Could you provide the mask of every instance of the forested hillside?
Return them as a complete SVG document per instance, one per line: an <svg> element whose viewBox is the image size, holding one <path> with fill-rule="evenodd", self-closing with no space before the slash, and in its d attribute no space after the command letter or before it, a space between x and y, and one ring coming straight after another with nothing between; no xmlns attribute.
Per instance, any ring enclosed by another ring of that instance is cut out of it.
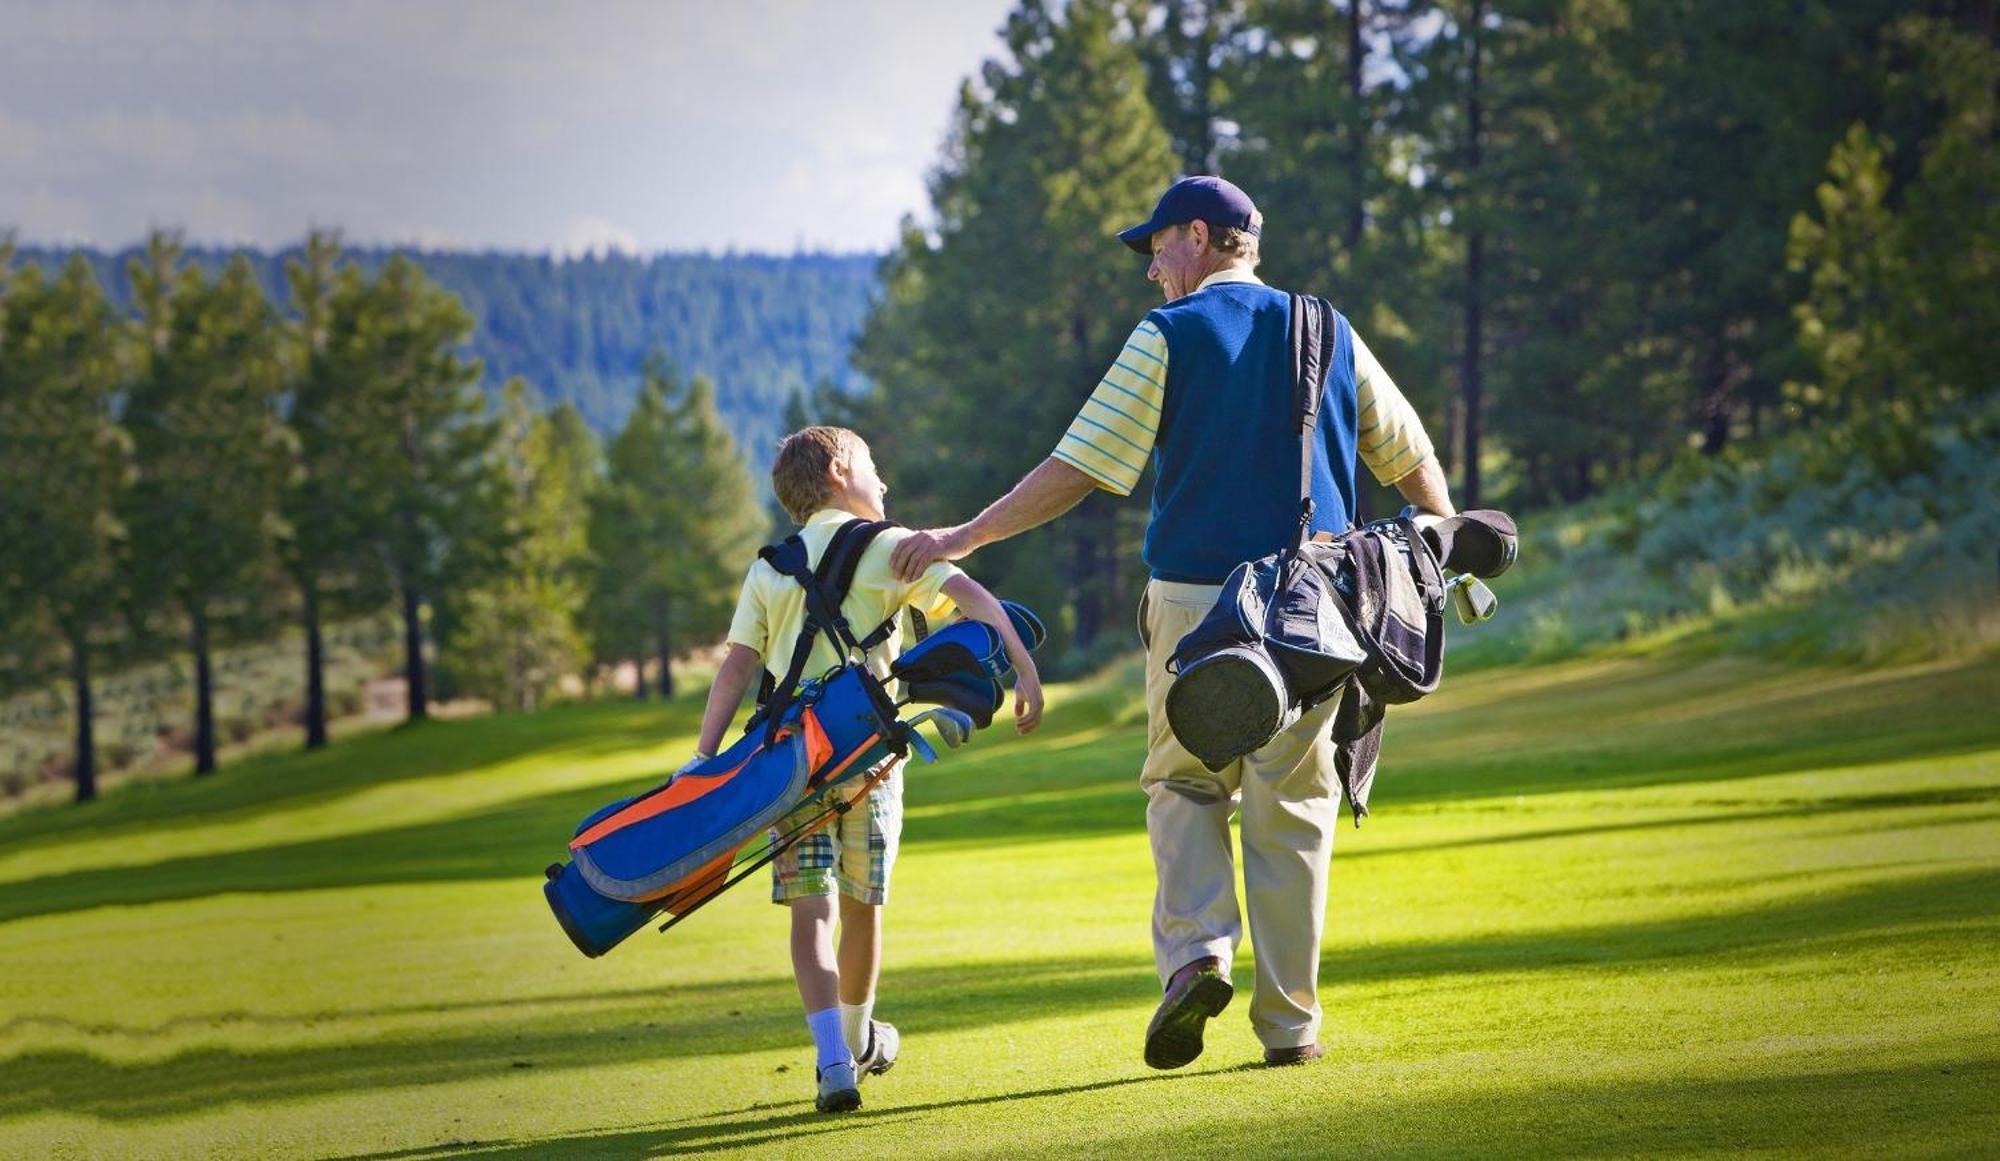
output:
<svg viewBox="0 0 2000 1161"><path fill-rule="evenodd" d="M848 363L849 350L868 308L877 262L876 257L803 254L790 256L671 254L642 258L616 255L565 260L530 254L440 252L414 255L430 278L458 296L475 321L469 349L483 361L489 395L511 377L520 376L545 403L570 402L601 437L617 433L638 396L646 357L658 351L681 373L711 378L724 419L754 461L765 460L792 394L825 383L850 392L862 382ZM116 309L127 310L133 293L125 263L137 250L85 253ZM283 264L299 252L249 253L257 277L273 300L284 299ZM211 272L219 271L234 252L220 249L192 249L188 260ZM390 251L361 249L346 252L370 275L380 268ZM69 252L25 248L19 258L57 269Z"/></svg>

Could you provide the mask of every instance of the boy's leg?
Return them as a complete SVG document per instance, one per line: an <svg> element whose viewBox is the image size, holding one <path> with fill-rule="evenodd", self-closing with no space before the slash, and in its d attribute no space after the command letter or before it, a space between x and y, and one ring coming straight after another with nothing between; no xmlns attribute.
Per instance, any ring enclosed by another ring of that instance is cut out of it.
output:
<svg viewBox="0 0 2000 1161"><path fill-rule="evenodd" d="M850 1050L858 1060L868 1051L880 957L882 907L860 902L842 893L839 898L838 995L843 1034Z"/></svg>
<svg viewBox="0 0 2000 1161"><path fill-rule="evenodd" d="M839 995L844 1035L857 1059L867 1058L863 1066L879 1073L894 1063L895 1044L874 1044L878 1023L872 1018L881 956L882 910L887 898L889 877L900 844L902 773L900 766L871 791L866 801L842 817L833 829L839 851L834 878L840 895ZM886 1038L894 1039L893 1029L888 1030Z"/></svg>
<svg viewBox="0 0 2000 1161"><path fill-rule="evenodd" d="M833 842L823 831L800 840L773 862L773 901L789 906L791 916L790 947L793 969L816 1054L817 1107L821 1112L843 1111L860 1106L853 1056L843 1035L838 1000L839 980L833 945L835 906L829 869L833 860Z"/></svg>
<svg viewBox="0 0 2000 1161"><path fill-rule="evenodd" d="M872 1002L875 993L880 961L882 907L865 903L843 894L839 896L839 942L838 947L839 1001L844 1005L858 1005Z"/></svg>
<svg viewBox="0 0 2000 1161"><path fill-rule="evenodd" d="M791 924L790 946L793 968L803 1006L808 1014L833 1008L839 1001L839 974L833 947L834 899L829 896L805 896L790 900Z"/></svg>

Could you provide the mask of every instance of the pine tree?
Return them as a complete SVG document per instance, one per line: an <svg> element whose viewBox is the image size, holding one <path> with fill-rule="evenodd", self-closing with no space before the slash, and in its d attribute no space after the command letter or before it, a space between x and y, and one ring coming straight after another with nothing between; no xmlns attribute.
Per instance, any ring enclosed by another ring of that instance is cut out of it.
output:
<svg viewBox="0 0 2000 1161"><path fill-rule="evenodd" d="M587 517L594 443L575 410L565 405L544 416L531 407L525 385L516 378L504 387L495 456L507 489L505 571L463 594L462 616L443 658L462 688L517 713L538 709L559 677L575 672L583 658L583 641L575 619L583 598L582 562L587 551Z"/></svg>
<svg viewBox="0 0 2000 1161"><path fill-rule="evenodd" d="M647 383L625 428L608 448L606 484L592 508L590 538L597 569L592 595L592 627L600 659L635 661L642 676L638 696L646 696L643 675L647 653L658 661L660 696L674 696L671 657L681 647L717 637L725 629L738 584L768 526L746 465L715 409L712 385L700 377L683 389L658 361L649 366Z"/></svg>
<svg viewBox="0 0 2000 1161"><path fill-rule="evenodd" d="M595 659L601 664L633 663L637 677L636 697L646 698L645 664L649 630L647 618L648 592L657 587L658 553L670 532L666 511L688 498L675 495L671 469L671 417L664 369L656 363L648 367L648 377L623 428L606 449L606 485L591 498L588 534L592 571L588 620Z"/></svg>
<svg viewBox="0 0 2000 1161"><path fill-rule="evenodd" d="M237 260L215 282L175 262L176 241L156 235L147 263L134 262L130 275L146 308L147 350L127 393L124 422L135 444L138 478L125 497L132 580L183 617L195 673L195 769L201 775L216 769L212 647L217 615L240 611L258 602L282 527L277 509L291 454L289 435L277 414L285 380L277 321L247 261Z"/></svg>
<svg viewBox="0 0 2000 1161"><path fill-rule="evenodd" d="M67 646L75 700L76 746L74 769L77 802L96 798L96 756L93 714L92 658L96 635L115 603L119 543L125 532L117 516L131 467L131 442L114 417L113 404L123 385L118 322L86 263L74 257L53 282L32 266L13 279L0 314L0 602L53 624Z"/></svg>
<svg viewBox="0 0 2000 1161"><path fill-rule="evenodd" d="M678 647L718 639L727 629L742 575L768 531L768 520L757 500L757 487L715 404L714 387L705 377L695 377L673 413L675 488L683 500L675 509L677 527L664 545L662 582L655 594L650 613L662 698L674 696L670 659Z"/></svg>
<svg viewBox="0 0 2000 1161"><path fill-rule="evenodd" d="M468 587L499 568L506 544L502 519L506 490L489 457L496 431L477 386L481 367L460 353L472 323L459 299L430 282L415 263L399 255L369 284L362 318L353 337L366 379L354 386L377 435L366 447L366 466L354 482L366 492L357 506L371 517L363 533L386 563L402 614L409 720L427 719L430 695L426 654L425 610L438 609L441 633L449 631L448 600L455 585Z"/></svg>
<svg viewBox="0 0 2000 1161"><path fill-rule="evenodd" d="M1059 14L1043 2L1025 2L1006 25L1007 59L988 62L977 85L966 85L931 193L938 224L930 233L910 226L884 268L884 292L858 344L856 362L878 387L856 418L892 485L892 514L910 523L964 518L1015 482L1058 438L1157 293L1143 279L1143 264L1113 238L1116 231L1144 218L1177 169L1170 142L1147 98L1146 77L1129 30L1108 2L1081 0ZM1131 593L1143 510L1097 495L1059 523L987 550L977 564L984 578L1021 599L1065 608L1069 640L1087 648Z"/></svg>
<svg viewBox="0 0 2000 1161"><path fill-rule="evenodd" d="M296 459L281 505L291 533L282 546L284 565L300 595L299 611L305 638L306 701L304 725L308 750L327 744L327 713L323 624L330 597L338 608L378 607L388 596L378 558L363 551L363 528L368 517L355 479L370 461L353 453L378 442L358 388L367 376L357 338L367 290L358 268L342 261L338 233L314 230L299 256L285 266L294 314L288 420L295 437Z"/></svg>

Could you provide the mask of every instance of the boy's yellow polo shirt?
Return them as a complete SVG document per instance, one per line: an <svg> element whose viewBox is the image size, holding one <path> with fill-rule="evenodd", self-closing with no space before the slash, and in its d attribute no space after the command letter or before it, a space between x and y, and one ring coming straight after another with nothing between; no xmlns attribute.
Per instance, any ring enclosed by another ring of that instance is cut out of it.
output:
<svg viewBox="0 0 2000 1161"><path fill-rule="evenodd" d="M892 573L889 561L896 545L911 534L910 529L890 528L877 535L862 555L842 610L857 638L863 637L908 606L930 620L941 620L956 607L941 591L943 585L962 571L945 560L932 563L915 582L901 582ZM804 589L760 558L752 563L746 575L727 640L757 651L774 678L782 681L806 618ZM830 507L812 514L799 531L811 563L816 566L837 528L857 516ZM840 650L822 633L816 640L803 676L817 676L841 662ZM867 658L870 669L884 678L900 644L900 628Z"/></svg>

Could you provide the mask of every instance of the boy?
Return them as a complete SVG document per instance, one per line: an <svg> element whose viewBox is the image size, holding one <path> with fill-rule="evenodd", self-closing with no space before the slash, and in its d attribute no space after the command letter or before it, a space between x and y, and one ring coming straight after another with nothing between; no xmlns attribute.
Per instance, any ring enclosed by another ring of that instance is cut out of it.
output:
<svg viewBox="0 0 2000 1161"><path fill-rule="evenodd" d="M860 1107L858 1084L864 1074L886 1072L895 1062L899 1039L894 1026L871 1018L880 953L880 913L901 830L901 772L898 768L868 794L865 809L850 810L823 829L803 839L773 863L773 902L790 906L792 965L816 1051L817 1110L831 1113ZM1016 726L1025 735L1040 722L1042 696L1035 663L996 598L953 565L940 560L911 582L897 581L890 568L890 555L909 531L898 528L880 533L861 557L841 612L861 633L910 607L933 620L956 608L998 630L1016 672ZM771 471L777 499L799 524L811 563L816 565L836 529L851 519L883 520L886 491L865 441L844 428L814 426L782 439ZM728 638L729 648L711 689L692 766L714 755L761 662L780 680L805 619L805 590L760 559L746 576ZM823 673L841 660L836 645L822 634L815 642L806 674ZM895 634L866 658L870 669L885 680L899 643ZM832 941L837 890L840 934L838 957Z"/></svg>

